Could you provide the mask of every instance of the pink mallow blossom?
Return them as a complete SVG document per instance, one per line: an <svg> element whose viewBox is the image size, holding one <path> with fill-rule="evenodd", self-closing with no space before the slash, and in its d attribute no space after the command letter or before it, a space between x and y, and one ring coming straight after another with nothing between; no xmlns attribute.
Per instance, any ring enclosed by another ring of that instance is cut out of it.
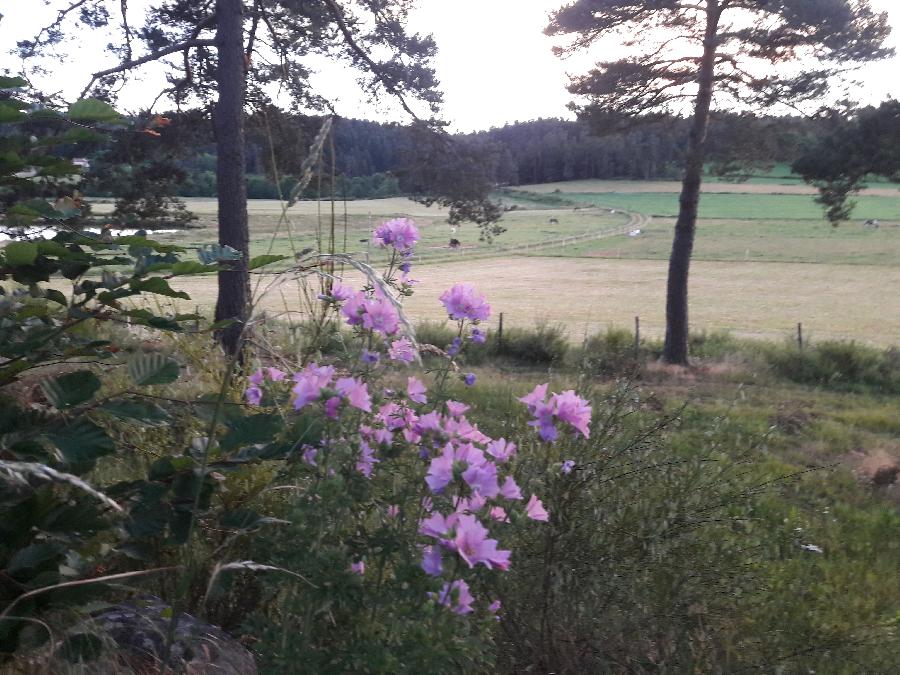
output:
<svg viewBox="0 0 900 675"><path fill-rule="evenodd" d="M509 568L511 551L497 549L497 540L487 538L488 531L474 515L465 514L459 517L455 527L455 535L452 540L453 547L463 560L472 568L480 562L490 569L496 568L504 571Z"/></svg>
<svg viewBox="0 0 900 675"><path fill-rule="evenodd" d="M407 363L412 363L415 359L415 350L412 341L407 337L402 337L392 342L388 351L389 358L395 361Z"/></svg>
<svg viewBox="0 0 900 675"><path fill-rule="evenodd" d="M455 613L462 615L470 613L473 611L472 605L474 598L471 594L467 583L463 580L456 580L451 583L445 584L440 592L436 597L438 603L449 608ZM431 594L433 598L435 594Z"/></svg>
<svg viewBox="0 0 900 675"><path fill-rule="evenodd" d="M366 412L371 412L371 399L368 392L366 383L356 378L345 377L337 380L335 386L339 393L344 396L351 406Z"/></svg>
<svg viewBox="0 0 900 675"><path fill-rule="evenodd" d="M364 477L370 478L374 468L374 464L380 461L374 457L374 450L365 441L361 441L360 446L360 457L356 463L356 470L360 472Z"/></svg>
<svg viewBox="0 0 900 675"><path fill-rule="evenodd" d="M538 428L541 438L546 441L554 441L558 434L556 422L561 421L567 423L586 438L589 438L592 409L588 402L580 397L571 389L558 394L554 393L547 400L547 392L548 384L546 383L535 387L533 391L518 399L527 406L529 412L535 419L529 425Z"/></svg>
<svg viewBox="0 0 900 675"><path fill-rule="evenodd" d="M450 317L455 320L468 319L474 321L480 321L488 319L491 313L491 308L482 295L475 290L472 285L457 283L439 297Z"/></svg>
<svg viewBox="0 0 900 675"><path fill-rule="evenodd" d="M421 566L424 571L431 576L439 576L442 571L442 560L441 551L439 546L426 546L423 550L423 554Z"/></svg>
<svg viewBox="0 0 900 675"><path fill-rule="evenodd" d="M399 315L396 309L390 301L384 298L375 298L368 300L365 304L365 310L362 316L362 321L363 327L370 330L374 330L385 335L392 335L396 333L399 328Z"/></svg>
<svg viewBox="0 0 900 675"><path fill-rule="evenodd" d="M252 385L246 389L245 393L245 397L248 403L252 405L258 406L261 401L263 393L259 386L255 385Z"/></svg>
<svg viewBox="0 0 900 675"><path fill-rule="evenodd" d="M362 560L355 562L350 565L351 572L360 576L363 576L365 573L365 562Z"/></svg>
<svg viewBox="0 0 900 675"><path fill-rule="evenodd" d="M374 232L373 238L376 246L381 247L392 246L396 249L402 252L408 251L414 247L420 236L417 226L412 220L405 218L399 218L383 222Z"/></svg>
<svg viewBox="0 0 900 675"><path fill-rule="evenodd" d="M292 390L295 396L293 404L295 410L299 410L320 398L321 389L329 385L334 375L334 368L330 366L319 366L315 363L311 363L302 371L295 374L293 378L296 383Z"/></svg>
<svg viewBox="0 0 900 675"><path fill-rule="evenodd" d="M409 399L417 403L424 404L428 402L425 394L427 390L424 384L417 378L410 376L407 381L407 391Z"/></svg>
<svg viewBox="0 0 900 675"><path fill-rule="evenodd" d="M528 518L537 521L547 522L549 519L549 514L545 509L540 499L538 499L536 495L533 494L526 505L526 514Z"/></svg>

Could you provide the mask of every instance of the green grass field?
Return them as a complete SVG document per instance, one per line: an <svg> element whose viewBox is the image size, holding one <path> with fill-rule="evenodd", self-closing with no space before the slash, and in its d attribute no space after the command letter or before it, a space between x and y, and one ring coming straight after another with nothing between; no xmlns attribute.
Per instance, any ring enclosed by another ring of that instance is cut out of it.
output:
<svg viewBox="0 0 900 675"><path fill-rule="evenodd" d="M663 330L666 269L674 221L672 215L648 218L638 214L675 213L678 184L617 181L580 181L503 192L504 203L517 206L502 219L507 231L492 243L480 242L478 228L468 223L453 229L447 224L445 210L425 207L405 199L359 200L336 205L336 249L346 249L379 265L385 253L368 245L370 230L385 219L405 215L418 221L422 234L413 275L423 281L408 306L416 319L441 319L438 295L451 283L468 280L481 288L510 325L531 326L543 320L564 324L571 340L610 326L631 326L637 314L648 336L659 336ZM813 339L851 339L883 346L900 343L900 296L889 289L900 287L900 191L884 185L862 196L854 220L832 229L809 194L771 194L783 185L709 183L702 200L691 277L691 321L696 330L729 330L740 336L782 340L802 321ZM281 219L281 205L274 201L252 201L250 206L252 255L271 251L287 255L307 247L329 247L330 203L300 202ZM199 216L199 228L159 237L185 246L215 241L215 201L191 199L188 206ZM179 280L202 308L215 302L215 277ZM279 293L260 304L274 312L293 309L292 293ZM619 234L560 243L561 238L616 230ZM636 222L642 233L633 237L620 234L623 224ZM879 217L880 228L864 227L861 218ZM462 243L456 251L447 247L451 236ZM809 192L809 187L797 184L789 189Z"/></svg>

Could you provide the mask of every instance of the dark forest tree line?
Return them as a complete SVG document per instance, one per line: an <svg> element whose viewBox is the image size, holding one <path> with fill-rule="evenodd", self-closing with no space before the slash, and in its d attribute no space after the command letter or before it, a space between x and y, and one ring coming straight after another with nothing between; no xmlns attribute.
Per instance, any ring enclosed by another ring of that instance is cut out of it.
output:
<svg viewBox="0 0 900 675"><path fill-rule="evenodd" d="M503 186L592 179L679 180L687 130L684 119L673 117L657 124L599 137L583 122L550 119L519 122L455 138L477 160L491 185ZM119 197L157 192L153 186L182 196L215 197L216 152L208 122L196 114L172 115L159 136L123 131L119 142L92 159L96 179L90 186L94 195ZM411 193L412 160L416 154L415 132L410 126L341 118L334 122L334 170L337 178L334 193L339 199L379 198ZM712 170L741 179L751 167L793 162L813 147L823 132L825 121L796 117L760 118L727 114L712 120L709 143ZM303 153L323 119L270 113L253 115L248 119L246 165L248 197L273 199L290 190ZM329 149L320 167L320 180L313 181L304 193L305 198L330 197L332 162ZM139 178L151 179L151 186Z"/></svg>

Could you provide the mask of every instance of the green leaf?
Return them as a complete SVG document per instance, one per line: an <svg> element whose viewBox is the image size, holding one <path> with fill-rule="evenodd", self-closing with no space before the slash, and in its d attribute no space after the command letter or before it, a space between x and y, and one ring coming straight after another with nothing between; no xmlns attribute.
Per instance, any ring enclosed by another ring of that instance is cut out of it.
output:
<svg viewBox="0 0 900 675"><path fill-rule="evenodd" d="M81 122L102 122L106 123L117 122L121 120L121 116L112 106L105 102L95 99L82 99L70 105L68 111L68 116L70 120Z"/></svg>
<svg viewBox="0 0 900 675"><path fill-rule="evenodd" d="M115 452L115 447L112 441L102 428L86 419L83 418L71 424L46 434L49 441L55 445L62 455L66 464L70 465L72 472L83 472L91 469L96 459Z"/></svg>
<svg viewBox="0 0 900 675"><path fill-rule="evenodd" d="M7 264L12 266L31 265L37 257L39 251L37 242L27 241L13 242L7 244L4 250Z"/></svg>
<svg viewBox="0 0 900 675"><path fill-rule="evenodd" d="M122 420L136 422L148 425L157 425L165 422L171 419L168 413L155 403L141 403L134 401L110 401L100 406L100 409L109 414Z"/></svg>
<svg viewBox="0 0 900 675"><path fill-rule="evenodd" d="M269 413L261 413L238 419L229 424L230 430L220 442L221 449L225 452L244 446L270 442L283 428L283 422L281 416Z"/></svg>
<svg viewBox="0 0 900 675"><path fill-rule="evenodd" d="M6 566L5 573L14 578L26 578L34 576L35 572L42 569L55 568L58 561L63 555L65 548L62 544L51 542L39 542L18 550L11 558Z"/></svg>
<svg viewBox="0 0 900 675"><path fill-rule="evenodd" d="M131 282L131 289L140 292L147 292L175 298L185 299L189 300L190 296L185 291L175 291L163 277L152 277L144 280L136 281Z"/></svg>
<svg viewBox="0 0 900 675"><path fill-rule="evenodd" d="M21 77L17 76L0 76L0 89L9 89L22 88L28 85L27 81Z"/></svg>
<svg viewBox="0 0 900 675"><path fill-rule="evenodd" d="M216 265L207 265L194 261L182 261L172 265L171 268L173 275L185 275L198 274L218 271L219 267Z"/></svg>
<svg viewBox="0 0 900 675"><path fill-rule="evenodd" d="M288 256L271 254L254 256L250 261L248 267L249 270L253 270L273 263L288 259Z"/></svg>
<svg viewBox="0 0 900 675"><path fill-rule="evenodd" d="M64 294L60 291L56 289L45 289L44 296L49 300L57 303L63 306L68 306L68 300Z"/></svg>
<svg viewBox="0 0 900 675"><path fill-rule="evenodd" d="M174 359L158 353L148 353L134 356L128 363L128 372L133 382L138 385L143 386L166 384L173 382L177 379L180 373L180 365Z"/></svg>
<svg viewBox="0 0 900 675"><path fill-rule="evenodd" d="M98 377L88 370L80 370L44 380L40 385L47 398L55 407L62 410L90 400L101 387L101 383Z"/></svg>

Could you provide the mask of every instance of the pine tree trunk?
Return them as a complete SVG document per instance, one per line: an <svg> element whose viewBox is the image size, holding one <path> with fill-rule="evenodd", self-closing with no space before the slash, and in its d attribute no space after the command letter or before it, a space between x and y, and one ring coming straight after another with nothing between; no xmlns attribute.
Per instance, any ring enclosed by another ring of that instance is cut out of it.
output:
<svg viewBox="0 0 900 675"><path fill-rule="evenodd" d="M679 210L669 264L666 311L666 334L662 359L668 364L688 365L688 278L697 220L707 135L712 97L717 42L716 37L720 9L716 0L707 0L707 23L699 76L699 87L689 139L685 169L679 203Z"/></svg>
<svg viewBox="0 0 900 675"><path fill-rule="evenodd" d="M250 295L248 266L249 242L245 169L245 135L244 126L245 68L243 34L242 0L216 0L218 66L217 70L218 100L214 112L214 125L217 149L217 179L219 244L241 251L242 258L218 273L218 295L215 313L215 321L232 320L231 324L219 332L219 339L227 354L239 355L242 348L244 326L248 316Z"/></svg>

